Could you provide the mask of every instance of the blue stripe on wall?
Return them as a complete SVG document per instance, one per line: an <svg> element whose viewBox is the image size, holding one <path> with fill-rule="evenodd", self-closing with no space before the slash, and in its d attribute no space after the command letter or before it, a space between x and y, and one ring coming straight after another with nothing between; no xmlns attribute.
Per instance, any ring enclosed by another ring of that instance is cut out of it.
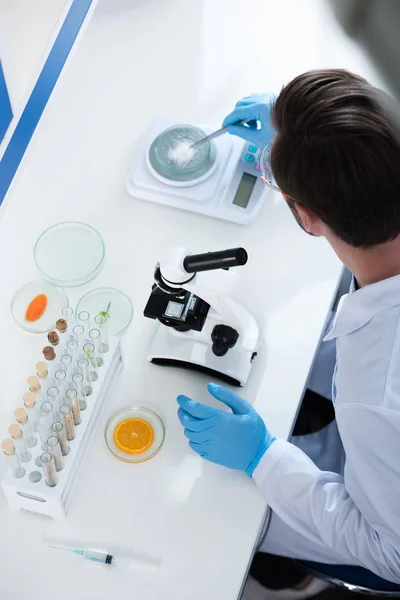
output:
<svg viewBox="0 0 400 600"><path fill-rule="evenodd" d="M74 0L67 15L28 101L0 163L0 206L3 201L29 143L48 101L88 11L93 0Z"/></svg>
<svg viewBox="0 0 400 600"><path fill-rule="evenodd" d="M10 123L13 115L4 75L1 63L0 61L0 142L1 142Z"/></svg>

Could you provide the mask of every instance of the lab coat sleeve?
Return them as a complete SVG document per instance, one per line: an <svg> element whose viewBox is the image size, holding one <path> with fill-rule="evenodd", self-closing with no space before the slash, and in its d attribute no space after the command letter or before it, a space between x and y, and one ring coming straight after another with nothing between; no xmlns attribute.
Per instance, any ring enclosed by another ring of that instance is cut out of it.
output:
<svg viewBox="0 0 400 600"><path fill-rule="evenodd" d="M397 455L391 454L392 447L398 447L399 434L397 426L393 426L393 415L382 415L382 408L361 406L349 402L349 406L343 406L339 409L346 412L344 431L341 435L346 452L346 467L344 477L336 473L320 470L303 451L290 443L279 439L270 446L254 472L253 478L269 505L281 520L312 543L324 544L342 558L344 563L362 566L387 580L400 583L400 555L394 544L392 533L398 526L398 499L394 499L390 489L393 476L400 477ZM379 440L375 435L379 428ZM354 491L352 498L349 489Z"/></svg>

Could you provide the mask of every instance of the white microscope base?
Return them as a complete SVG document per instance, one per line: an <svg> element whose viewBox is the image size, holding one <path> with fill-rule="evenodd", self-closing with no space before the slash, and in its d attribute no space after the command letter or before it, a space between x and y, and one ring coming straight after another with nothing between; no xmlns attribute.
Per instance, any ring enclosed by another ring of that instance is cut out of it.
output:
<svg viewBox="0 0 400 600"><path fill-rule="evenodd" d="M210 341L201 338L201 333L191 331L186 334L178 332L171 328L159 324L149 347L148 360L153 363L165 366L173 366L195 370L206 373L210 379L214 377L220 378L231 385L244 386L247 381L251 368L252 353L244 350L240 346L230 349L224 357L218 357L213 354ZM200 339L195 339L197 334Z"/></svg>

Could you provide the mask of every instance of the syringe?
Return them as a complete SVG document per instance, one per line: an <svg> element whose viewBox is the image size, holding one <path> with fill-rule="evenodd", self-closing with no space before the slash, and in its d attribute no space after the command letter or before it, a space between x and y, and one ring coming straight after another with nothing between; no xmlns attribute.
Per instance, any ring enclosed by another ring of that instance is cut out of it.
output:
<svg viewBox="0 0 400 600"><path fill-rule="evenodd" d="M134 567L155 569L158 570L161 565L161 560L154 557L131 553L127 556L123 555L116 557L112 554L100 550L84 549L86 550L70 548L57 545L53 542L49 547L71 552L80 556L84 557L85 560L95 563L120 567L130 568Z"/></svg>
<svg viewBox="0 0 400 600"><path fill-rule="evenodd" d="M73 550L74 553L83 556L86 560L90 561L104 564L108 565L112 564L113 559L113 555L102 552L98 552L90 550Z"/></svg>
<svg viewBox="0 0 400 600"><path fill-rule="evenodd" d="M49 545L53 548L72 552L83 557L87 560L93 562L107 565L111 565L113 561L113 555L103 552L91 550L81 550L77 549L60 547L61 546Z"/></svg>

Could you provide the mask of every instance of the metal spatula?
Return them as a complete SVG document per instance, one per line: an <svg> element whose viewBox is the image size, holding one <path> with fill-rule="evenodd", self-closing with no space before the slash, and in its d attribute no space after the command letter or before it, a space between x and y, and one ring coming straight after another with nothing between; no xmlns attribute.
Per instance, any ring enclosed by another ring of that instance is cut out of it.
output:
<svg viewBox="0 0 400 600"><path fill-rule="evenodd" d="M249 121L245 120L240 120L235 123L231 124L216 131L193 143L190 147L193 148L201 144L211 140L217 137L218 137L228 131L231 126L236 125L240 125L245 123Z"/></svg>

